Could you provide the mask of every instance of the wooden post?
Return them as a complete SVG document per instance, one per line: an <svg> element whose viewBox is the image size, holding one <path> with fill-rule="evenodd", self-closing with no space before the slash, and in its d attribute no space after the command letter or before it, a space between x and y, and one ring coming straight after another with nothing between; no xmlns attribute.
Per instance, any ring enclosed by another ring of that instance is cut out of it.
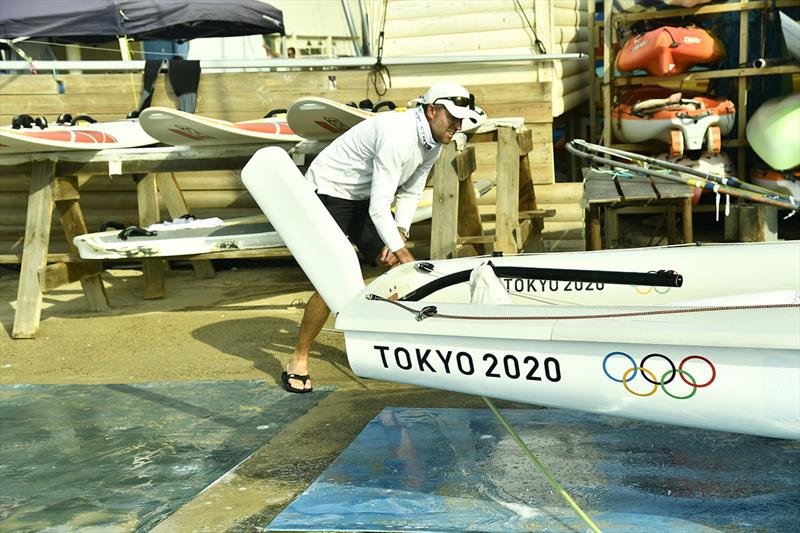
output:
<svg viewBox="0 0 800 533"><path fill-rule="evenodd" d="M49 243L53 204L52 191L50 182L54 174L55 162L51 160L35 161L32 166L31 184L29 190L24 243L17 297L17 305L12 332L12 337L16 339L25 338L34 338L38 332L41 315L42 295L40 274L45 269Z"/></svg>
<svg viewBox="0 0 800 533"><path fill-rule="evenodd" d="M433 188L431 243L430 251L431 259L443 259L451 257L457 241L457 213L458 189L459 185L457 173L453 163L456 156L456 144L452 142L443 147L439 158L434 165Z"/></svg>
<svg viewBox="0 0 800 533"><path fill-rule="evenodd" d="M693 221L692 198L689 197L684 199L681 203L682 213L682 230L684 243L694 243L693 232Z"/></svg>
<svg viewBox="0 0 800 533"><path fill-rule="evenodd" d="M457 238L459 243L462 237L478 237L482 238L484 234L482 225L473 182L471 175L476 170L476 159L474 147L470 146L456 156L456 166L459 183L457 225ZM457 256L474 255L482 255L488 252L485 243L475 242L458 251Z"/></svg>
<svg viewBox="0 0 800 533"><path fill-rule="evenodd" d="M144 227L159 221L160 215L158 201L158 194L155 174L150 173L143 176L137 183L137 195L139 215L139 226ZM144 282L144 291L143 298L148 299L155 299L165 297L165 277L162 259L143 259L142 263Z"/></svg>
<svg viewBox="0 0 800 533"><path fill-rule="evenodd" d="M668 243L671 244L678 244L677 237L676 210L676 206L673 204L669 204L665 206L665 211L664 216L666 220L667 235Z"/></svg>
<svg viewBox="0 0 800 533"><path fill-rule="evenodd" d="M602 247L601 224L600 217L600 208L599 204L590 204L587 214L587 222L589 238L588 242L589 246L588 250L600 250Z"/></svg>
<svg viewBox="0 0 800 533"><path fill-rule="evenodd" d="M496 184L497 190L496 221L495 250L513 254L518 253L522 243L518 242L519 236L519 159L520 155L515 131L512 127L504 126L498 126L497 168Z"/></svg>
<svg viewBox="0 0 800 533"><path fill-rule="evenodd" d="M79 202L78 181L76 176L55 178L53 182L53 189L54 201L60 212L60 219L68 246L73 255L79 255L73 242L74 236L89 233L82 214ZM80 280L88 307L92 311L103 311L111 309L100 274L102 270L102 262L84 263L68 264L66 270L72 274L66 277L66 281Z"/></svg>
<svg viewBox="0 0 800 533"><path fill-rule="evenodd" d="M171 217L176 218L189 213L189 209L187 205L173 173L156 173L157 188ZM207 279L215 277L215 271L211 260L191 260L196 278Z"/></svg>

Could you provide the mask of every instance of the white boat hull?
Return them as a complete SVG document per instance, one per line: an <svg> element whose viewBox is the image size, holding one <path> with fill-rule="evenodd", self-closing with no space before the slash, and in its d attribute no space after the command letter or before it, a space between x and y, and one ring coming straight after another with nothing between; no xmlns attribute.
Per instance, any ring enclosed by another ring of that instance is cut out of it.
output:
<svg viewBox="0 0 800 533"><path fill-rule="evenodd" d="M443 276L465 270L471 270L488 261L499 267L526 267L583 269L588 270L653 272L661 270L674 270L683 276L682 287L657 287L537 279L501 278L504 288L508 291L512 303L528 305L660 306L719 297L737 296L745 303L748 294L769 291L800 291L800 241L781 241L777 242L693 245L578 252L529 254L501 257L475 257L423 262L434 267L430 271L421 269L412 264L402 265L375 279L369 286L371 293L384 297L396 294L401 298L413 290ZM461 283L438 291L421 301L440 303L466 303L470 301L469 283ZM762 270L765 263L773 266L767 275L753 275Z"/></svg>
<svg viewBox="0 0 800 533"><path fill-rule="evenodd" d="M392 301L450 273L476 269L487 257L429 262L432 269L402 264L364 287L352 246L302 180L287 154L276 148L261 149L242 172L244 182L336 316L336 327L344 332L349 363L356 375L523 402L575 409L665 423L791 439L800 439L800 242L656 248L490 258L498 266L646 272L673 269L684 277L680 288L605 285L589 290L586 283L537 280L518 280L525 286L512 292L509 305L473 304L466 282L436 292L420 301ZM759 265L770 265L769 275L757 275ZM260 180L262 166L273 169L265 181ZM788 296L789 303L774 305L777 295ZM539 287L550 290L543 299Z"/></svg>
<svg viewBox="0 0 800 533"><path fill-rule="evenodd" d="M615 319L516 321L446 319L433 317L418 322L412 314L390 303L363 300L346 308L339 316L336 327L344 330L349 363L356 375L514 401L607 414L669 424L800 440L800 334L788 330L800 321L800 309L760 309L753 325L754 312L737 311ZM443 305L437 306L440 313L463 315L481 313L539 316L550 314L554 310L506 305L492 310ZM748 324L747 332L763 326L763 336L732 333L730 324ZM568 308L569 313L584 313L580 308Z"/></svg>

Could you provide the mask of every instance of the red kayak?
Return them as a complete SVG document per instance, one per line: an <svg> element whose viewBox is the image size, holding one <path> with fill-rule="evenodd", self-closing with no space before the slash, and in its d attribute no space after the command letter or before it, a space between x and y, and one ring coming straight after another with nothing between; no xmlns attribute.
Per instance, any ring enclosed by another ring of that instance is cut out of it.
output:
<svg viewBox="0 0 800 533"><path fill-rule="evenodd" d="M677 27L665 26L640 35L637 35L628 40L617 56L616 68L624 73L639 69L647 71L651 75L660 76L678 74L686 71L696 65L716 62L724 57L725 51L721 42L706 30L695 27Z"/></svg>

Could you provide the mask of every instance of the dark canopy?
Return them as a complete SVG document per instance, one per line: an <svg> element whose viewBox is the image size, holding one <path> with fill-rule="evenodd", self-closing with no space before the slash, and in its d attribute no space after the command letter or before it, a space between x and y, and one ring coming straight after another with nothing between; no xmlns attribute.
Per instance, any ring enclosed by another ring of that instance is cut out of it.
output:
<svg viewBox="0 0 800 533"><path fill-rule="evenodd" d="M202 37L222 37L255 34L285 33L282 11L258 0L59 0L43 1L21 0L1 0L0 5L0 38L35 37L48 37L65 42L103 42L122 35L141 40L153 39L184 40Z"/></svg>

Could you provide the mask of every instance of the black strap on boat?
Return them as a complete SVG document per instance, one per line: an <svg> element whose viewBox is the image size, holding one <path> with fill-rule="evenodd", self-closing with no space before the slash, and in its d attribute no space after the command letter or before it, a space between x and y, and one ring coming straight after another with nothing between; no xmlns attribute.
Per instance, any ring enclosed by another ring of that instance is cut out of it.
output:
<svg viewBox="0 0 800 533"><path fill-rule="evenodd" d="M157 236L157 232L148 230L137 226L128 226L117 235L120 240L127 240L128 237Z"/></svg>
<svg viewBox="0 0 800 533"><path fill-rule="evenodd" d="M606 271L525 267L505 267L492 265L494 271L497 276L502 278L584 282L646 286L677 287L682 286L683 280L681 275L673 271L661 270L657 272L640 272ZM442 276L418 288L398 300L402 301L418 301L444 288L468 281L473 270L470 269Z"/></svg>

